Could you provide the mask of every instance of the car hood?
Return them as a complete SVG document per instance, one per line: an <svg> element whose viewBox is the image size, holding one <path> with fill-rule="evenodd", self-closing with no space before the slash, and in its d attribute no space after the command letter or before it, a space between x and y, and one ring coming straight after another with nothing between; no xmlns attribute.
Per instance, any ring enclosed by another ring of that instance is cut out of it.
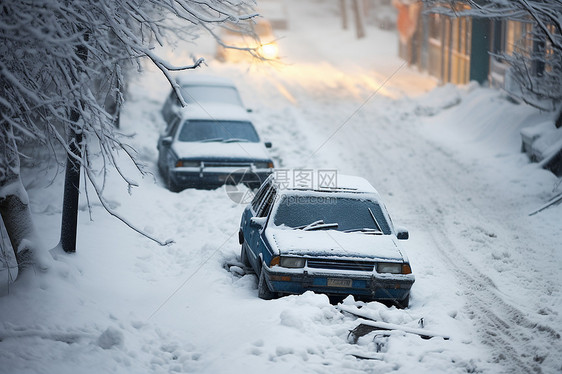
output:
<svg viewBox="0 0 562 374"><path fill-rule="evenodd" d="M407 259L398 246L394 235L377 235L355 232L349 233L333 230L328 230L308 231L289 229L267 228L266 235L273 247L277 250L279 254L310 255L315 256L358 257L363 257L377 259L389 259L401 261L407 261Z"/></svg>
<svg viewBox="0 0 562 374"><path fill-rule="evenodd" d="M172 146L173 150L179 158L209 158L240 159L251 159L268 160L271 158L268 153L265 147L262 143L239 142L228 143L216 142L203 143L195 142L175 142Z"/></svg>

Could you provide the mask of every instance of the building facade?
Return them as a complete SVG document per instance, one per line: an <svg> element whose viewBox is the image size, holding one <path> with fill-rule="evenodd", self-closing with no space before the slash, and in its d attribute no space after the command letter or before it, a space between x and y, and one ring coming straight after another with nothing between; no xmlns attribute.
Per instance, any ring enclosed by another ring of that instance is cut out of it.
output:
<svg viewBox="0 0 562 374"><path fill-rule="evenodd" d="M554 58L554 52L545 41L537 37L541 33L535 32L532 19L527 21L504 19L494 19L466 16L469 6L463 2L449 2L441 4L442 9L445 5L450 11L437 13L432 11L435 6L408 0L394 0L393 3L398 10L399 55L410 64L434 77L441 83L465 84L474 81L504 90L516 99L534 100L544 106L544 98L560 85L559 74L552 74L555 69L559 69L562 64ZM531 79L543 79L543 85L548 92L534 92L534 98L522 88L528 87ZM521 68L513 68L517 61L525 61L520 64Z"/></svg>

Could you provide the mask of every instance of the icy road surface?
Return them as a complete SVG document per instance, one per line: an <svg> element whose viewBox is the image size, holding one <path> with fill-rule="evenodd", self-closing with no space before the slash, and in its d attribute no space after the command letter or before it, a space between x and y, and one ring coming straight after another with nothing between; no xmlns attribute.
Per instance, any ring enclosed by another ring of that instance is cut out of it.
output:
<svg viewBox="0 0 562 374"><path fill-rule="evenodd" d="M257 299L256 277L232 265L238 261L237 228L243 207L230 200L224 189L209 191L187 190L177 194L166 191L156 169L156 140L164 125L158 112L169 90L164 78L151 67L134 78L122 120L122 132L132 136L131 143L154 176L141 177L123 158L121 167L141 185L130 194L115 172L109 175L105 193L111 207L140 228L162 240L173 238L174 244L164 247L141 237L104 212L90 192L91 218L83 189L76 255L57 254L47 274L29 272L23 280L10 286L9 295L0 298L0 373L190 373L470 373L559 373L562 369L560 272L562 239L560 205L531 217L527 214L552 197L557 178L529 163L519 152L518 129L546 115L507 102L499 93L473 86L458 88L446 86L425 94L436 82L408 68L396 56L396 34L369 28L367 38L357 42L351 32L341 34L332 8L320 12L313 2L289 2L290 28L278 42L288 64L280 66L256 66L221 64L212 61L214 45L201 40L197 52L206 53L210 64L203 72L227 76L237 83L263 140L274 142L272 152L280 168L322 168L365 177L379 190L396 224L409 228L411 239L404 243L416 277L409 309L399 310L376 303L358 304L348 298L346 308L362 306L361 313L379 321L448 335L452 339L435 338L428 340L396 330L386 337L373 332L351 345L347 336L360 322L329 303L325 296L310 293L268 301ZM37 173L25 172L35 221L48 249L58 242L62 177L50 185L48 172L40 184Z"/></svg>

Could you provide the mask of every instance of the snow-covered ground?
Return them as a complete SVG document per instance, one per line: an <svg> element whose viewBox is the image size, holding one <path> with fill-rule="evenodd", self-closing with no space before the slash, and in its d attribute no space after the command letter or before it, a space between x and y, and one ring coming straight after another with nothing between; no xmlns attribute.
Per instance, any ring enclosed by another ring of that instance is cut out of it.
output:
<svg viewBox="0 0 562 374"><path fill-rule="evenodd" d="M272 152L280 168L298 167L334 169L367 178L381 193L396 224L409 228L410 240L402 243L408 252L416 279L409 309L400 310L377 303L359 304L348 298L346 308L357 308L376 320L418 328L422 318L425 329L451 336L427 340L395 330L387 338L370 334L351 345L347 335L360 321L330 304L326 296L310 293L268 301L257 299L256 276L239 274L230 265L239 261L238 226L243 206L231 201L223 188L212 191L186 190L177 194L165 190L156 169L156 140L163 126L159 110L169 89L163 76L149 66L134 78L122 120L122 129L152 175L140 177L124 156L120 166L141 185L130 193L115 171L109 174L104 193L112 208L135 225L160 240L174 239L174 244L163 247L135 233L105 211L90 192L90 212L84 191L81 197L77 254L55 253L47 273L29 271L0 298L0 373L154 373L177 372L210 373L390 373L557 373L562 371L560 267L562 260L562 205L554 206L535 215L528 215L560 190L556 177L532 164L520 152L519 129L552 117L509 102L499 92L472 85L435 87L434 80L407 67L397 57L395 33L367 28L368 38L357 41L351 31L341 32L333 3L288 1L289 29L280 33L279 45L286 64L269 66L213 62L214 44L204 38L188 49L174 51L176 58L202 52L209 60L202 72L226 76L236 81L263 140L273 142ZM35 222L47 249L56 246L60 229L61 174L51 185L51 173L25 172Z"/></svg>

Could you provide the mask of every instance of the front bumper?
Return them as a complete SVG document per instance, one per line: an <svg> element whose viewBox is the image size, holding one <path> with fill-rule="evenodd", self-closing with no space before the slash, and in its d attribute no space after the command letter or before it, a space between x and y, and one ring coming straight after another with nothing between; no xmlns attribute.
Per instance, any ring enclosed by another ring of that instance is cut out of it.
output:
<svg viewBox="0 0 562 374"><path fill-rule="evenodd" d="M181 188L188 188L192 187L199 188L216 188L226 184L231 185L242 183L252 188L257 187L273 172L273 169L261 169L234 167L207 167L203 168L195 167L177 167L170 170L170 178L173 184Z"/></svg>
<svg viewBox="0 0 562 374"><path fill-rule="evenodd" d="M301 294L309 290L331 296L344 296L351 295L358 299L384 301L402 301L408 297L415 278L413 274L379 274L375 272L364 273L360 272L333 272L329 270L309 269L288 269L277 266L269 267L264 265L261 270L265 272L265 279L271 291L280 294Z"/></svg>

